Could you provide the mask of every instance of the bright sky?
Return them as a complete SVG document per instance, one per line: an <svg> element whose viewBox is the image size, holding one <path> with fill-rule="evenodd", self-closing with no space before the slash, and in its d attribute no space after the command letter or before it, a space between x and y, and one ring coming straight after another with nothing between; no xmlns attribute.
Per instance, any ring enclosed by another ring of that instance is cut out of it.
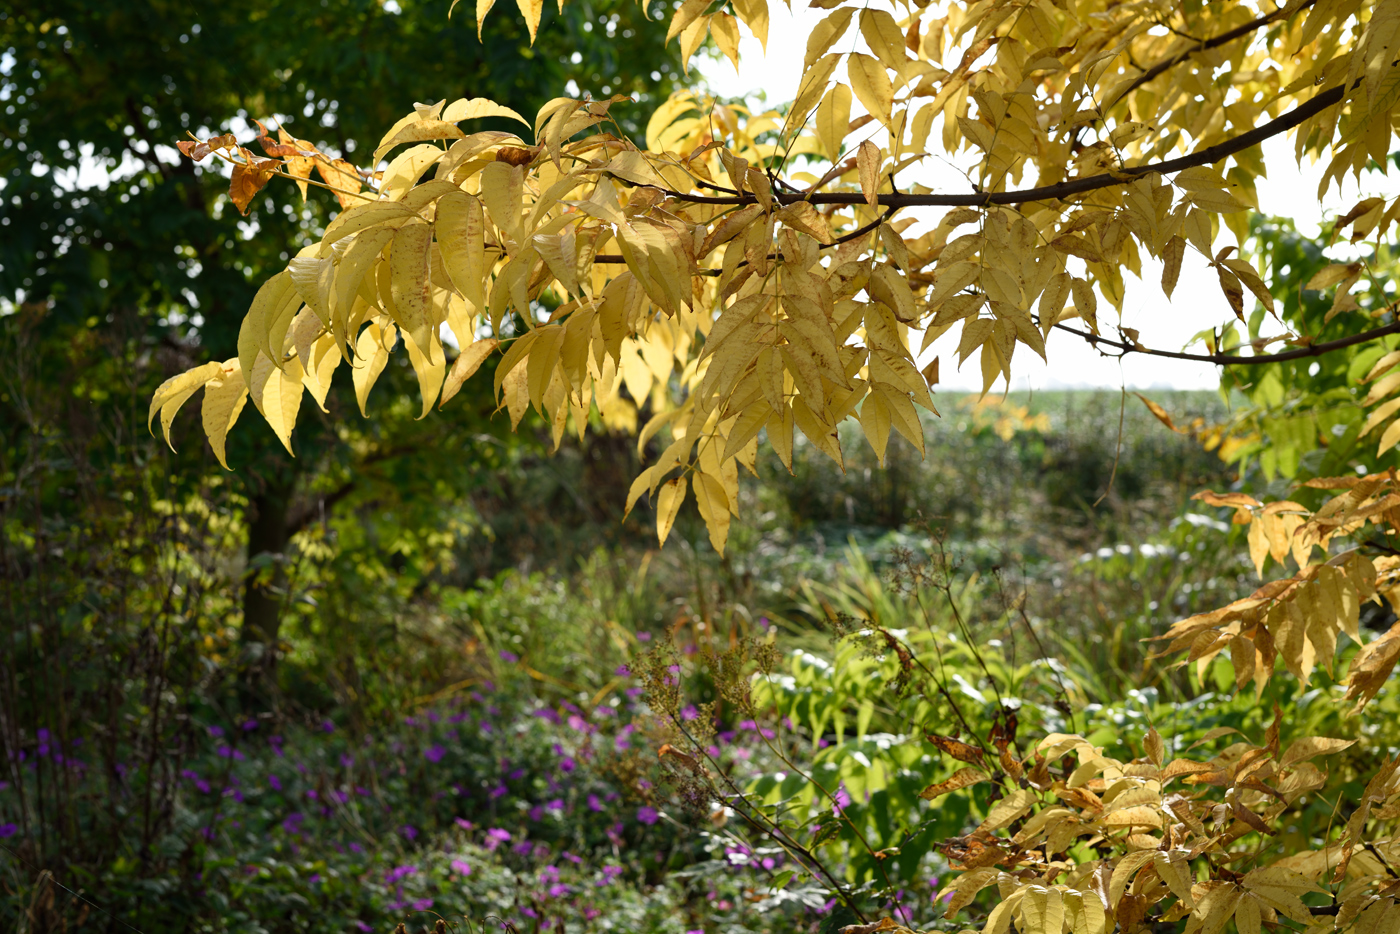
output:
<svg viewBox="0 0 1400 934"><path fill-rule="evenodd" d="M1208 365L1133 354L1123 361L1102 356L1075 336L1055 331L1047 342L1048 366L1026 347L1019 347L1013 362L1013 389L1043 389L1087 386L1143 388L1217 389L1217 368ZM1212 270L1189 252L1172 299L1168 302L1159 291L1160 265L1143 263L1147 284L1129 275L1122 325L1138 329L1145 346L1179 351L1196 333L1234 319ZM769 5L772 17L767 54L743 26L738 73L727 59L696 58L694 62L714 93L728 97L765 95L769 105L789 101L795 95L809 33L824 11L804 7L804 0L795 0L793 13L777 2ZM1264 213L1293 217L1304 235L1316 235L1324 206L1329 213L1347 208L1363 196L1353 179L1339 195L1335 186L1322 207L1315 194L1326 164L1307 166L1300 172L1292 163L1292 136L1272 139L1265 146L1266 161L1272 177L1258 181L1260 208ZM957 328L932 346L920 363L936 354L940 356L941 388L952 391L982 389L977 355L970 356L960 373L956 367ZM970 190L962 175L950 166L923 171L916 179L940 191L963 192ZM1112 310L1101 303L1099 320L1106 336L1114 336ZM1219 247L1231 242L1226 230L1216 242ZM1371 184L1365 194L1381 194ZM861 111L856 101L852 115Z"/></svg>

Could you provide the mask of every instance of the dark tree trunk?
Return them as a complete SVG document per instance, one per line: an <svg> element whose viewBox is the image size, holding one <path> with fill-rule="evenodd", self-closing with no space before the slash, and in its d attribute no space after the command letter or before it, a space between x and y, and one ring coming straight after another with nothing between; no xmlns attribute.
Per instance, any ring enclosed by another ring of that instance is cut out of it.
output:
<svg viewBox="0 0 1400 934"><path fill-rule="evenodd" d="M240 636L248 662L250 680L257 680L269 674L274 666L280 631L280 617L284 606L287 583L286 550L290 536L289 517L293 488L293 483L283 481L266 484L250 498L248 533L246 551L248 567L243 600L243 622Z"/></svg>

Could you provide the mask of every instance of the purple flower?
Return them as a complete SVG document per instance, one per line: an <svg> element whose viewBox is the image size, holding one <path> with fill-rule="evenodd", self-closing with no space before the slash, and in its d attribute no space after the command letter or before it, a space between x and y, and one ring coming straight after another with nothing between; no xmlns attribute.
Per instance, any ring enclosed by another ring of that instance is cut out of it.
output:
<svg viewBox="0 0 1400 934"><path fill-rule="evenodd" d="M299 812L293 812L286 817L282 823L283 830L290 834L299 834L301 831L301 825L304 820L304 815Z"/></svg>
<svg viewBox="0 0 1400 934"><path fill-rule="evenodd" d="M282 784L281 781L276 774L269 773L267 778L268 784L273 790L281 792L282 788Z"/></svg>
<svg viewBox="0 0 1400 934"><path fill-rule="evenodd" d="M503 649L499 651L499 657L504 661L508 663L515 663L519 661L519 656L508 650Z"/></svg>
<svg viewBox="0 0 1400 934"><path fill-rule="evenodd" d="M425 911L431 908L434 904L434 900L430 898L422 898L412 902L412 907L417 911Z"/></svg>
<svg viewBox="0 0 1400 934"><path fill-rule="evenodd" d="M17 825L11 822L0 824L0 838L7 838L15 835L18 833L18 829Z"/></svg>
<svg viewBox="0 0 1400 934"><path fill-rule="evenodd" d="M628 677L632 674L628 665L619 665L615 670L615 675L621 677Z"/></svg>
<svg viewBox="0 0 1400 934"><path fill-rule="evenodd" d="M688 705L680 711L681 717L684 720L689 721L697 719L699 714L698 708L693 705Z"/></svg>
<svg viewBox="0 0 1400 934"><path fill-rule="evenodd" d="M832 809L832 813L839 816L842 810L851 804L851 797L842 784L838 789L834 797L835 803Z"/></svg>
<svg viewBox="0 0 1400 934"><path fill-rule="evenodd" d="M435 764L441 761L444 756L446 751L444 747L438 744L434 744L424 751L424 757Z"/></svg>
<svg viewBox="0 0 1400 934"><path fill-rule="evenodd" d="M649 642L653 636L648 632L642 631L637 633L637 637L639 641L644 642Z"/></svg>
<svg viewBox="0 0 1400 934"><path fill-rule="evenodd" d="M353 757L343 752L339 757L340 765L344 768L349 769L353 767L355 761Z"/></svg>
<svg viewBox="0 0 1400 934"><path fill-rule="evenodd" d="M417 872L417 867L414 865L401 865L391 870L386 876L386 885L392 885L396 884L402 879Z"/></svg>
<svg viewBox="0 0 1400 934"><path fill-rule="evenodd" d="M323 721L322 726L323 731L330 733L335 731L336 727L334 723L331 719L328 718Z"/></svg>
<svg viewBox="0 0 1400 934"><path fill-rule="evenodd" d="M214 726L209 726L207 729L208 734L212 737L219 737L223 736L225 731L222 727L216 725Z"/></svg>
<svg viewBox="0 0 1400 934"><path fill-rule="evenodd" d="M316 884L321 881L321 877L319 873L314 873L309 877L308 882L311 884Z"/></svg>
<svg viewBox="0 0 1400 934"><path fill-rule="evenodd" d="M407 840L412 841L418 836L419 831L414 827L410 825L404 825L399 828L400 832Z"/></svg>
<svg viewBox="0 0 1400 934"><path fill-rule="evenodd" d="M642 823L649 826L654 825L659 821L659 814L657 810L649 806L641 806L636 813L637 820Z"/></svg>
<svg viewBox="0 0 1400 934"><path fill-rule="evenodd" d="M471 830L474 826L472 822L460 817L455 818L455 823L464 830Z"/></svg>
<svg viewBox="0 0 1400 934"><path fill-rule="evenodd" d="M596 885L600 887L607 885L620 876L624 870L619 866L610 866L603 866L602 872L603 878L597 881Z"/></svg>
<svg viewBox="0 0 1400 934"><path fill-rule="evenodd" d="M242 729L245 731L251 731L257 729L259 725L256 719L247 719L242 725Z"/></svg>
<svg viewBox="0 0 1400 934"><path fill-rule="evenodd" d="M450 864L453 871L463 876L468 876L473 872L472 867L464 861L459 859L453 859Z"/></svg>
<svg viewBox="0 0 1400 934"><path fill-rule="evenodd" d="M602 803L596 794L590 794L587 799L587 805L590 810L596 812L600 812L604 809Z"/></svg>
<svg viewBox="0 0 1400 934"><path fill-rule="evenodd" d="M567 895L571 890L569 886L561 883L557 883L549 887L548 893L551 897L558 898Z"/></svg>

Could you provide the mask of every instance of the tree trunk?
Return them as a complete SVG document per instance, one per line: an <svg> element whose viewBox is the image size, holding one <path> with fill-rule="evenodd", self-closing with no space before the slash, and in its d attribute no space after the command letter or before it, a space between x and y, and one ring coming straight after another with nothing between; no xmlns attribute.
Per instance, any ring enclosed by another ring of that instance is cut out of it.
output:
<svg viewBox="0 0 1400 934"><path fill-rule="evenodd" d="M243 601L243 621L240 636L248 662L249 681L270 674L275 663L282 611L287 583L286 549L290 535L288 519L294 485L285 481L266 484L249 499L250 516L246 549L247 569Z"/></svg>

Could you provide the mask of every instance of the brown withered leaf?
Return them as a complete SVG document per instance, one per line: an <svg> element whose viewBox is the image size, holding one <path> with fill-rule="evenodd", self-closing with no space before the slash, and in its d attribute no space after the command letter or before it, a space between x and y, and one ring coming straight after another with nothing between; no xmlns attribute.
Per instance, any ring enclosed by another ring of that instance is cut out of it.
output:
<svg viewBox="0 0 1400 934"><path fill-rule="evenodd" d="M266 127L259 121L253 120L258 129L257 140L269 157L280 157L296 154L296 146L287 144L286 141L280 142L274 141L268 133ZM285 131L279 129L279 134L285 134Z"/></svg>
<svg viewBox="0 0 1400 934"><path fill-rule="evenodd" d="M245 161L235 163L230 181L229 196L242 215L246 215L251 202L256 195L268 182L281 162L273 159L258 159L245 149L239 149Z"/></svg>
<svg viewBox="0 0 1400 934"><path fill-rule="evenodd" d="M982 749L960 741L951 737L935 734L926 734L926 739L941 751L960 761L972 764L981 764L985 757Z"/></svg>
<svg viewBox="0 0 1400 934"><path fill-rule="evenodd" d="M1347 701L1356 701L1355 711L1360 711L1374 697L1389 678L1400 657L1400 622L1396 622L1389 631L1368 643L1359 651L1352 661L1347 675L1343 682L1348 685Z"/></svg>
<svg viewBox="0 0 1400 934"><path fill-rule="evenodd" d="M998 710L989 738L998 750L1004 750L1015 741L1019 723L1016 713L1008 707L1003 707Z"/></svg>
<svg viewBox="0 0 1400 934"><path fill-rule="evenodd" d="M504 162L513 166L526 166L532 163L540 151L540 147L527 148L510 146L503 146L496 152L496 161Z"/></svg>
<svg viewBox="0 0 1400 934"><path fill-rule="evenodd" d="M1239 279L1234 273L1222 265L1216 267L1220 285L1229 305L1237 318L1244 321L1243 306L1243 287Z"/></svg>
<svg viewBox="0 0 1400 934"><path fill-rule="evenodd" d="M931 800L944 794L950 793L980 782L986 781L989 777L985 771L969 766L958 770L951 776L943 781L929 785L919 793L920 797L926 800Z"/></svg>
<svg viewBox="0 0 1400 934"><path fill-rule="evenodd" d="M1272 829L1255 813L1242 805L1237 801L1232 801L1231 806L1233 815L1239 820L1255 830L1269 836L1273 836L1277 833Z"/></svg>
<svg viewBox="0 0 1400 934"><path fill-rule="evenodd" d="M970 870L1001 864L1013 864L1022 851L1018 848L1010 846L1003 847L998 840L973 835L950 838L934 847L953 864L959 864L961 869Z"/></svg>
<svg viewBox="0 0 1400 934"><path fill-rule="evenodd" d="M894 932L894 934L909 930L889 918L883 918L876 922L865 924L846 925L840 929L840 934L883 934L883 932Z"/></svg>
<svg viewBox="0 0 1400 934"><path fill-rule="evenodd" d="M177 141L177 148L186 156L197 162L208 156L211 152L211 148L206 141L192 140Z"/></svg>
<svg viewBox="0 0 1400 934"><path fill-rule="evenodd" d="M1162 406L1140 393L1134 392L1138 397L1158 420L1173 432L1181 434L1187 433L1175 425L1172 419Z"/></svg>

